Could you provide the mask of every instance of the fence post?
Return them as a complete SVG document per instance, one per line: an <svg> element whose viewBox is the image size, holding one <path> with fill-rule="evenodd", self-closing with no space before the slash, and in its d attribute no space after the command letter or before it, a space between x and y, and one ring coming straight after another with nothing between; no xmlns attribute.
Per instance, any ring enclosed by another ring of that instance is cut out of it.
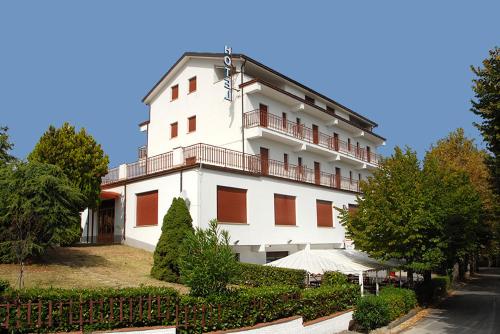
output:
<svg viewBox="0 0 500 334"><path fill-rule="evenodd" d="M120 297L119 310L119 312L120 322L124 321L123 320L123 297Z"/></svg>
<svg viewBox="0 0 500 334"><path fill-rule="evenodd" d="M10 304L11 303L7 302L6 307L6 313L5 328L8 329L9 329L10 315Z"/></svg>
<svg viewBox="0 0 500 334"><path fill-rule="evenodd" d="M143 319L143 298L141 295L139 298L139 320L142 321Z"/></svg>
<svg viewBox="0 0 500 334"><path fill-rule="evenodd" d="M205 327L205 304L202 304L202 331Z"/></svg>
<svg viewBox="0 0 500 334"><path fill-rule="evenodd" d="M21 306L18 298L16 301L17 307L16 318L17 316L16 324L16 328L20 328L21 324L20 320L21 316L21 310L20 308Z"/></svg>
<svg viewBox="0 0 500 334"><path fill-rule="evenodd" d="M156 301L157 299L157 318L160 319L161 319L161 300L160 296L157 296Z"/></svg>
<svg viewBox="0 0 500 334"><path fill-rule="evenodd" d="M31 327L31 300L28 301L27 311L27 315L28 327Z"/></svg>
<svg viewBox="0 0 500 334"><path fill-rule="evenodd" d="M113 297L110 297L109 301L110 305L109 304L110 312L109 319L111 323L114 319L114 315L113 304Z"/></svg>
<svg viewBox="0 0 500 334"><path fill-rule="evenodd" d="M39 300L38 303L38 320L37 318L38 322L37 327L39 327L39 329L42 325L41 316L42 312L41 307L42 309L41 300Z"/></svg>
<svg viewBox="0 0 500 334"><path fill-rule="evenodd" d="M151 296L149 293L148 298L148 320L151 320L151 307L152 305L151 306L152 299L151 301Z"/></svg>
<svg viewBox="0 0 500 334"><path fill-rule="evenodd" d="M92 324L93 324L93 302L91 299L89 302L89 323Z"/></svg>

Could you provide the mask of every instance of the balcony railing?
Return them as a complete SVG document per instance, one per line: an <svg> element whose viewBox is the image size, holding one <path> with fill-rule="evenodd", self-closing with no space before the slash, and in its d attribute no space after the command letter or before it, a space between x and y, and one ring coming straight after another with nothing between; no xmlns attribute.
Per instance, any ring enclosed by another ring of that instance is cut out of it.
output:
<svg viewBox="0 0 500 334"><path fill-rule="evenodd" d="M262 127L302 140L306 142L320 146L329 150L339 152L351 157L376 165L378 165L381 156L370 151L368 148L356 146L337 138L309 128L302 124L295 123L270 113L259 110L254 110L244 114L244 124L245 128Z"/></svg>
<svg viewBox="0 0 500 334"><path fill-rule="evenodd" d="M181 149L181 163L176 165L173 163L174 152L169 152L159 155L151 157L126 165L126 175L120 177L118 168L111 169L106 176L102 178L102 185L110 184L121 181L157 173L179 167L197 164L202 164L235 170L244 171L256 175L269 176L324 186L332 188L359 192L359 186L357 181L342 177L338 174L329 173L311 169L306 166L301 166L290 164L280 161L268 159L262 159L260 155L243 154L242 152L206 144L196 144Z"/></svg>

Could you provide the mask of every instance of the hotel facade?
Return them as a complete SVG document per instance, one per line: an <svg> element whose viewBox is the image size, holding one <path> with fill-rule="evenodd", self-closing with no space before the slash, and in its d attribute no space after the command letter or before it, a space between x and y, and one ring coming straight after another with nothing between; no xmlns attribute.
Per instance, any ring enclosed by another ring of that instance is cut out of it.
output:
<svg viewBox="0 0 500 334"><path fill-rule="evenodd" d="M138 161L110 169L102 180L101 205L97 210L87 210L82 214L83 242L98 243L121 243L153 251L161 233L162 221L174 197L184 197L196 227L206 228L210 219L217 219L222 228L230 232L232 248L242 262L265 263L308 247L315 249L342 248L346 245L345 231L338 221L338 208L354 207L359 193L359 181L366 178L378 165L377 147L385 143L385 139L374 133L376 123L331 99L243 54L233 54L227 47L224 53L185 53L144 97L143 102L150 108L145 121L138 125L140 130L146 132L146 145L138 149Z"/></svg>

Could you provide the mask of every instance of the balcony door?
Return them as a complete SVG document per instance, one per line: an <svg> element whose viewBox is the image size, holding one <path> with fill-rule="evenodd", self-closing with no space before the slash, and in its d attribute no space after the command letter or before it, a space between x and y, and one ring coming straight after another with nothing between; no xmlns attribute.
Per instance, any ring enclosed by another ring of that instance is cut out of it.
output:
<svg viewBox="0 0 500 334"><path fill-rule="evenodd" d="M341 187L341 169L337 167L335 169L335 188L340 189Z"/></svg>
<svg viewBox="0 0 500 334"><path fill-rule="evenodd" d="M313 143L315 144L319 144L319 133L318 126L313 124L312 129L313 127Z"/></svg>
<svg viewBox="0 0 500 334"><path fill-rule="evenodd" d="M98 226L97 243L106 244L110 244L114 242L114 223L115 203L115 199L105 200L100 204L98 212Z"/></svg>
<svg viewBox="0 0 500 334"><path fill-rule="evenodd" d="M260 126L263 127L268 127L268 106L263 104L259 104L260 118Z"/></svg>
<svg viewBox="0 0 500 334"><path fill-rule="evenodd" d="M366 161L370 163L371 161L371 151L369 146L367 146L366 149L366 155L367 153Z"/></svg>
<svg viewBox="0 0 500 334"><path fill-rule="evenodd" d="M338 133L334 133L333 136L333 147L335 151L339 151L339 138Z"/></svg>
<svg viewBox="0 0 500 334"><path fill-rule="evenodd" d="M314 162L314 170L315 184L319 185L321 180L320 163L318 162Z"/></svg>
<svg viewBox="0 0 500 334"><path fill-rule="evenodd" d="M261 165L261 171L262 175L268 175L269 171L269 149L261 147L260 149Z"/></svg>

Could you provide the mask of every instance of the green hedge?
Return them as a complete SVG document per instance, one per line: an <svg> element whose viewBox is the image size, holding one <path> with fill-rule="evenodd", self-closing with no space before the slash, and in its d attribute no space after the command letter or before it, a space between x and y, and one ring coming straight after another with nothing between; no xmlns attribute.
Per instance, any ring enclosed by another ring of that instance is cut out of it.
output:
<svg viewBox="0 0 500 334"><path fill-rule="evenodd" d="M339 272L332 271L328 271L323 274L321 285L324 286L332 286L340 284L347 284L348 282L347 276Z"/></svg>
<svg viewBox="0 0 500 334"><path fill-rule="evenodd" d="M0 279L0 294L4 292L5 291L10 288L10 285L9 281L2 279Z"/></svg>
<svg viewBox="0 0 500 334"><path fill-rule="evenodd" d="M296 286L302 288L305 286L306 275L306 271L302 270L288 269L256 264L242 263L238 263L239 267L235 280L231 283L236 284L254 287L275 285L280 284L285 285Z"/></svg>
<svg viewBox="0 0 500 334"><path fill-rule="evenodd" d="M387 325L392 321L406 314L417 305L417 300L415 292L413 290L390 287L386 287L381 290L379 296L370 295L359 299L354 312L353 317L359 327L365 330L370 330Z"/></svg>
<svg viewBox="0 0 500 334"><path fill-rule="evenodd" d="M227 294L202 298L187 296L180 296L174 289L145 287L138 288L90 290L35 289L16 291L9 290L0 298L0 302L18 298L23 303L30 300L35 303L39 300L52 300L54 326L42 330L32 326L23 328L18 332L62 331L79 330L79 325L68 326L67 319L69 305L63 304L63 314L67 317L59 324L59 301L74 300L72 311L74 321L79 320L79 302L81 297L83 301L103 299L104 312L109 312L109 305L113 297L114 322L107 320L101 324L84 324L84 331L90 331L117 328L162 325L174 325L176 311L178 315L180 333L199 333L209 331L229 329L255 325L256 323L267 322L295 315L302 315L305 320L310 320L350 308L355 304L359 296L359 286L347 284L333 287L323 287L315 289L301 289L295 286L277 285L237 289ZM152 320L147 319L148 295L170 297L171 305L161 304L161 313L171 312L169 322L164 318L158 321L156 300L152 298ZM142 310L143 316L141 321L139 314L139 302L133 303L134 318L132 323L128 323L128 298L137 298L143 297ZM124 298L124 321L119 322L119 309L118 305L120 296ZM16 325L16 307L10 309L10 325ZM93 319L99 319L98 302L94 304ZM42 318L45 319L48 312L48 304L44 302ZM205 325L202 327L202 308L205 309ZM0 314L0 321L5 321L5 309ZM36 307L33 307L31 318L36 319ZM88 319L89 309L85 308L83 317ZM26 320L26 309L22 308L22 316ZM220 306L220 322L219 319L219 304Z"/></svg>

